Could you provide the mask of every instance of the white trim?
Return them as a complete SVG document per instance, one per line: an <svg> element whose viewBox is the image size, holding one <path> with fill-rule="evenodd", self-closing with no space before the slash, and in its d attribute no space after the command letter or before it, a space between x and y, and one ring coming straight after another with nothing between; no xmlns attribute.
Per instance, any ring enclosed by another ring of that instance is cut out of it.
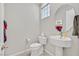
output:
<svg viewBox="0 0 79 59"><path fill-rule="evenodd" d="M50 16L50 5L49 4L45 4L43 8L41 8L41 19L42 19L46 18Z"/></svg>
<svg viewBox="0 0 79 59"><path fill-rule="evenodd" d="M30 49L25 49L27 50L23 50L13 54L9 55L10 56L19 56L19 55L30 51ZM26 54L26 56L27 56L27 55Z"/></svg>
<svg viewBox="0 0 79 59"><path fill-rule="evenodd" d="M49 3L44 3L41 5L41 9L42 8Z"/></svg>
<svg viewBox="0 0 79 59"><path fill-rule="evenodd" d="M30 54L30 49L25 49L27 50L23 50L19 52L13 54L7 55L10 56L19 56L21 54L29 52ZM50 56L55 56L55 55L46 49L45 48L45 52ZM26 56L27 56L27 55L26 54Z"/></svg>
<svg viewBox="0 0 79 59"><path fill-rule="evenodd" d="M49 55L52 56L56 56L55 55L46 49L45 48L45 52Z"/></svg>

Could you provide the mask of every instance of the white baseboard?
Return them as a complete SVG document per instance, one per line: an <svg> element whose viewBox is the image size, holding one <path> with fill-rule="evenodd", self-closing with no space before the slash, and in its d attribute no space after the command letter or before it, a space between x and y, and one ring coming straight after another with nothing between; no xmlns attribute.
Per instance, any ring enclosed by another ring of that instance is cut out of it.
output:
<svg viewBox="0 0 79 59"><path fill-rule="evenodd" d="M14 54L8 55L11 56L18 56L22 54L30 51L30 49L26 49L26 50L21 51ZM27 55L26 54L26 56L27 56Z"/></svg>
<svg viewBox="0 0 79 59"><path fill-rule="evenodd" d="M55 56L55 55L46 49L45 48L45 52L50 56Z"/></svg>
<svg viewBox="0 0 79 59"><path fill-rule="evenodd" d="M28 49L21 51L14 54L8 55L9 56L21 56L22 55L23 56L22 54L25 54L23 53L28 54L30 50L31 49ZM55 55L46 49L45 48L45 52L49 55L47 56L55 56ZM25 56L29 56L27 55L23 55Z"/></svg>

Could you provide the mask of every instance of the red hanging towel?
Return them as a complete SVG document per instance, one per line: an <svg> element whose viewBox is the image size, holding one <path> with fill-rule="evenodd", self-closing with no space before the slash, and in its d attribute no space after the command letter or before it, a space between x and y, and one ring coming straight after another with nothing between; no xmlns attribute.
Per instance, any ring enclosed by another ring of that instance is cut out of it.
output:
<svg viewBox="0 0 79 59"><path fill-rule="evenodd" d="M7 22L4 20L3 24L4 22L4 44L7 40L6 32L7 28Z"/></svg>

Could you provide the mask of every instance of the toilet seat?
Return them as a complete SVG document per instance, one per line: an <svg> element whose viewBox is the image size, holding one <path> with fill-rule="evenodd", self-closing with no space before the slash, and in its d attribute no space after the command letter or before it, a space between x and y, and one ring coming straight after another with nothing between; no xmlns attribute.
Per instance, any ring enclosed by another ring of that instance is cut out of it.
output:
<svg viewBox="0 0 79 59"><path fill-rule="evenodd" d="M31 48L43 46L39 43L34 43L30 45Z"/></svg>

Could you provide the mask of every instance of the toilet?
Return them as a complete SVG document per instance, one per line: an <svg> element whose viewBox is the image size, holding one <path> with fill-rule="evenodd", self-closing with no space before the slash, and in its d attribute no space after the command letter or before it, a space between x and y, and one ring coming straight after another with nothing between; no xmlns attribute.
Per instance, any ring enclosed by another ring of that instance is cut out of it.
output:
<svg viewBox="0 0 79 59"><path fill-rule="evenodd" d="M38 38L39 43L32 43L30 46L31 52L30 50L31 56L41 56L42 55L44 50L44 46L42 45L45 45L47 43L47 39L45 35L44 37L44 33L42 36L41 34Z"/></svg>

